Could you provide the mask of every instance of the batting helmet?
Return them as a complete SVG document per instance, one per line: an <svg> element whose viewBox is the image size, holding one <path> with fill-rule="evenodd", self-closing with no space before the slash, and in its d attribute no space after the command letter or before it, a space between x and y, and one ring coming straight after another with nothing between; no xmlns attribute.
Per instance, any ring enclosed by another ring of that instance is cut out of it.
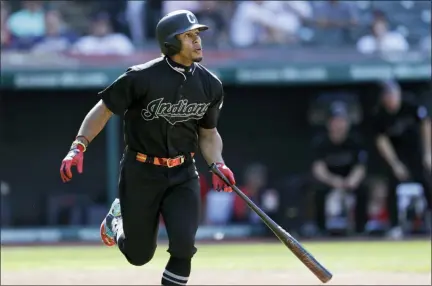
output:
<svg viewBox="0 0 432 286"><path fill-rule="evenodd" d="M198 29L201 31L207 30L209 28L205 25L199 24L197 19L195 15L191 12L187 10L177 10L166 15L159 21L156 27L156 34L157 38L161 51L164 55L171 56L177 54L181 49L181 42L175 36L186 32L191 30Z"/></svg>

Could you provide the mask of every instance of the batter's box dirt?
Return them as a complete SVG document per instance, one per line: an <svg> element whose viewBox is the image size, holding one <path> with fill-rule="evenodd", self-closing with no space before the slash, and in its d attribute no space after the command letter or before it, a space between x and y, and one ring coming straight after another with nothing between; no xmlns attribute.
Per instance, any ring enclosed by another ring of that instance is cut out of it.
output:
<svg viewBox="0 0 432 286"><path fill-rule="evenodd" d="M113 268L108 270L48 270L2 271L1 276L1 285L160 285L161 272L141 268L139 269L117 269ZM320 285L319 281L310 273L306 269L304 273L279 271L244 271L240 270L236 271L231 270L225 271L220 271L200 270L193 273L188 285ZM431 274L406 273L362 272L343 273L335 273L334 279L325 285L431 285Z"/></svg>

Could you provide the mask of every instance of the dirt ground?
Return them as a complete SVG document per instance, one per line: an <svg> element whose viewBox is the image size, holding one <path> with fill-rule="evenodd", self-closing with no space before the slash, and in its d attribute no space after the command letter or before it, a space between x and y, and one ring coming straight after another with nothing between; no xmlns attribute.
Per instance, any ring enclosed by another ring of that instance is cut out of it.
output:
<svg viewBox="0 0 432 286"><path fill-rule="evenodd" d="M96 285L160 285L160 271L142 269L122 269L69 271L63 270L48 270L2 271L1 276L1 285ZM306 271L301 273L290 273L279 271L209 271L204 271L200 270L192 273L191 279L188 285L319 285L321 284L313 274ZM404 273L356 272L350 273L336 273L332 280L326 285L431 285L431 274Z"/></svg>

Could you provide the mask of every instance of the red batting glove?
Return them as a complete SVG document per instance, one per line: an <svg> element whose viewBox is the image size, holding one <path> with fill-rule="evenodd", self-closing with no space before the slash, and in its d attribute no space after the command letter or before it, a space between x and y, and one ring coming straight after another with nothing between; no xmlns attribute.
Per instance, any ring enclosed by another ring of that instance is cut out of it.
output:
<svg viewBox="0 0 432 286"><path fill-rule="evenodd" d="M232 188L228 185L220 178L215 174L213 174L212 177L213 188L217 191L232 192ZM230 183L235 184L236 184L233 172L223 163L216 163L217 168L220 170L229 181Z"/></svg>
<svg viewBox="0 0 432 286"><path fill-rule="evenodd" d="M72 178L72 172L71 170L72 166L76 166L78 173L82 173L83 169L84 152L86 151L86 148L84 144L80 142L76 141L75 140L72 144L71 149L63 160L62 163L60 170L61 180L62 178L63 182L67 182L71 180Z"/></svg>

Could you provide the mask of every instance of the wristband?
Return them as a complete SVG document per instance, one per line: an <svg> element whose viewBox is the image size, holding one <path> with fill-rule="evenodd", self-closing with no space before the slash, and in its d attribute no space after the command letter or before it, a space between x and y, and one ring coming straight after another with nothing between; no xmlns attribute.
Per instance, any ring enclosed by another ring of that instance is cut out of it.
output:
<svg viewBox="0 0 432 286"><path fill-rule="evenodd" d="M86 143L86 146L90 144L90 140L88 140L88 138L86 136L82 135L77 135L75 139L76 140L81 137L81 138L85 139Z"/></svg>
<svg viewBox="0 0 432 286"><path fill-rule="evenodd" d="M73 142L71 146L71 150L73 148L77 148L82 152L84 153L86 151L86 147L85 144L77 140L73 141Z"/></svg>

